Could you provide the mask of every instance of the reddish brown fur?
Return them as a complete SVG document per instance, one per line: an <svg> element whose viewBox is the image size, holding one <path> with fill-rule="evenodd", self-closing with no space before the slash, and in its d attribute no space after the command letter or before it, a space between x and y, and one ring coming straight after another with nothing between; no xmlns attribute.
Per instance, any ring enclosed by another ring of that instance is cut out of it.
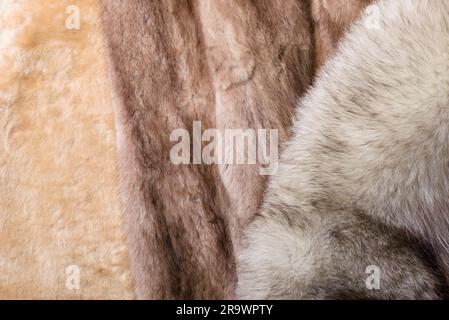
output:
<svg viewBox="0 0 449 320"><path fill-rule="evenodd" d="M372 0L312 0L312 11L315 27L315 33L314 37L315 41L315 66L318 70L334 51L336 44L343 35L347 28L357 19L358 19L363 9L374 1Z"/></svg>
<svg viewBox="0 0 449 320"><path fill-rule="evenodd" d="M138 298L232 298L236 280L234 258L241 231L257 210L265 187L265 178L259 175L258 166L241 166L173 165L169 160L170 150L173 145L169 138L172 131L181 127L191 131L193 121L202 120L202 128L268 128L279 129L280 144L287 139L294 105L312 81L314 54L312 7L317 24L316 42L319 65L332 49L343 28L355 15L348 7L335 17L319 12L323 0L305 1L288 0L258 1L239 0L231 1L169 0L163 1L129 0L103 0L103 21L109 45L111 73L114 87L121 189L128 228L131 261ZM359 4L353 8L359 12Z"/></svg>

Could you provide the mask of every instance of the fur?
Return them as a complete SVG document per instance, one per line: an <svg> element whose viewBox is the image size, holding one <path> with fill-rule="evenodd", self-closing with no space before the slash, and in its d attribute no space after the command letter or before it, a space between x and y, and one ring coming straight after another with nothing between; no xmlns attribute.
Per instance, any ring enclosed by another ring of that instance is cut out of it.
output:
<svg viewBox="0 0 449 320"><path fill-rule="evenodd" d="M0 195L0 298L84 298L133 298L127 248L121 227L121 210L117 185L115 133L106 71L104 63L105 49L99 21L99 0L52 0L30 1L2 0L0 26ZM214 120L217 114L222 127L228 122L241 127L265 124L266 118L274 126L281 127L281 140L286 140L296 98L301 95L313 76L313 31L304 29L312 22L308 1L244 1L227 6L218 1L191 2L197 14L188 17L188 24L198 24L198 30L210 30L207 42L215 44L205 51L206 42L177 20L186 19L175 4L159 5L167 21L150 31L163 33L158 44L177 43L171 53L184 52L185 68L172 69L170 77L157 77L157 81L174 78L178 73L191 72L192 76L183 82L183 93L173 112L161 112L157 115L160 128L166 117L179 117L184 101L189 101L185 121L190 124L196 117L192 105L196 104L199 115L209 113ZM197 223L191 203L210 201L209 190L224 188L224 180L230 193L218 191L212 198L217 199L224 194L216 213L226 217L223 221L207 215L207 232L216 232L213 224L228 226L231 236L223 240L222 250L229 250L261 201L265 178L256 176L257 168L231 168L221 168L222 173L209 174L207 169L184 169L191 172L183 178L181 170L171 171L181 182L188 181L192 173L205 187L188 199L186 187L177 197L166 187L150 189L155 199L169 211L170 202L182 200L176 209L187 203L186 217L177 220L182 227L172 226L168 239ZM196 268L196 257L187 265L198 274L188 281L193 271L180 276L192 251L184 254L182 246L176 254L170 249L167 253L180 267L171 269L165 289L153 294L147 293L138 296L216 297L225 295L216 283L194 285L204 272L205 281L216 281L202 269L212 270L214 263L203 263ZM81 272L81 290L67 290L65 268L72 264L79 265ZM78 5L81 15L81 28L73 31L64 27L69 5ZM200 251L207 255L208 239L193 237L188 242L205 249ZM135 280L159 283L156 272L154 277L135 275ZM220 91L222 111L215 113L215 90ZM227 56L227 66L216 73L209 70L219 66L220 59ZM168 83L164 95L169 98L177 88ZM162 68L149 66L146 72L158 74ZM228 287L234 287L235 277L227 277ZM262 105L275 106L281 110L263 110ZM138 287L159 288L154 284L137 284ZM121 28L133 28L132 20L128 20ZM151 56L158 51L147 47L144 51ZM233 33L219 33L229 25ZM204 287L217 290L218 294L203 291ZM159 236L167 231L159 223ZM162 95L152 93L157 104ZM199 71L198 64L205 64L205 71ZM186 68L190 61L197 61L190 69ZM204 50L208 57L201 53L198 58L190 59ZM231 266L234 260L233 253L228 259ZM183 283L177 287L172 285L181 279ZM170 58L165 63L173 64L176 59ZM161 61L154 55L154 65ZM145 16L144 9L136 21ZM194 50L196 42L202 50ZM148 258L132 258L144 262ZM125 64L135 60L122 59ZM235 15L232 8L236 8L240 13ZM337 17L346 22L345 15ZM221 267L212 272L221 273ZM218 264L228 264L223 259ZM210 125L219 126L211 120Z"/></svg>
<svg viewBox="0 0 449 320"><path fill-rule="evenodd" d="M262 198L264 178L258 175L258 167L174 165L170 161L170 132L179 128L191 129L193 121L202 121L202 128L246 128L271 127L281 129L281 139L285 139L295 101L311 81L312 43L309 6L293 0L260 2L234 1L231 6L225 1L131 1L103 0L103 20L110 53L110 66L116 95L115 104L121 186L128 229L131 260L137 295L141 298L228 298L233 296L236 280L235 274L234 251L241 229L256 210ZM277 106L270 109L259 109L264 105ZM294 28L298 31L294 34L290 31Z"/></svg>
<svg viewBox="0 0 449 320"><path fill-rule="evenodd" d="M312 0L312 15L314 22L314 38L315 44L314 65L318 71L321 67L333 53L338 42L352 23L359 18L365 7L373 2L372 0Z"/></svg>
<svg viewBox="0 0 449 320"><path fill-rule="evenodd" d="M340 46L336 55L324 68L315 85L298 106L293 137L288 143L281 160L278 173L271 181L261 210L245 233L244 248L238 257L238 297L261 299L271 298L304 299L344 298L433 299L448 297L449 207L449 25L449 2L436 0L387 0L375 3L379 10L379 28L370 28L365 18L354 26ZM381 290L368 290L365 285L365 269L372 264L381 269Z"/></svg>
<svg viewBox="0 0 449 320"><path fill-rule="evenodd" d="M233 298L236 280L234 252L239 249L241 233L260 206L267 179L259 175L258 165L176 166L170 162L170 134L174 129L183 128L191 131L193 121L202 121L202 128L255 128L279 129L280 144L288 139L295 103L311 83L314 73L314 51L312 1L206 1L133 1L103 0L103 22L109 49L109 65L112 77L118 140L119 167L124 208L128 231L131 262L138 298ZM350 20L344 15L353 13L348 9L333 19L340 27ZM332 36L333 42L327 42L328 50L337 42L337 36ZM325 27L321 33L332 32L331 27ZM328 16L322 16L319 23L324 23Z"/></svg>
<svg viewBox="0 0 449 320"><path fill-rule="evenodd" d="M103 38L99 21L99 6L97 0L48 0L32 1L0 0L0 260L0 299L130 299L134 297L128 260L128 251L122 221L117 179L114 124L108 85ZM66 268L74 264L80 268L80 290L69 290L66 286ZM66 8L75 4L80 10L81 28L72 30L65 27L67 17Z"/></svg>

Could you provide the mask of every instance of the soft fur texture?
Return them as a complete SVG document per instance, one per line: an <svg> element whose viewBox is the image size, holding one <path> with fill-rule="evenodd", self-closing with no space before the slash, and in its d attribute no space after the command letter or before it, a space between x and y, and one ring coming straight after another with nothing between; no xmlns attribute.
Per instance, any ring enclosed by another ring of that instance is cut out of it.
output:
<svg viewBox="0 0 449 320"><path fill-rule="evenodd" d="M175 166L170 161L170 132L179 128L191 129L193 121L200 120L203 128L258 128L279 129L280 144L287 139L295 103L311 82L313 75L314 54L312 1L279 0L275 1L152 1L103 0L103 21L110 50L110 65L115 91L115 104L122 192L127 220L132 266L139 298L233 298L235 283L234 251L238 249L241 231L258 209L265 187L265 177L259 175L259 166L185 166ZM336 17L339 28L351 20L345 17L349 10ZM333 32L328 21L320 33ZM328 52L338 36L332 36L332 41L326 41ZM326 23L327 16L320 17L317 24ZM357 3L354 10L361 10Z"/></svg>
<svg viewBox="0 0 449 320"><path fill-rule="evenodd" d="M318 69L322 66L335 50L335 45L344 34L349 26L358 18L365 7L373 2L372 0L312 0L312 16L314 20L315 60L315 68Z"/></svg>
<svg viewBox="0 0 449 320"><path fill-rule="evenodd" d="M107 76L104 63L105 51L99 24L99 0L0 0L0 298L133 298L126 242L123 238L116 177L115 136ZM139 126L144 139L136 144L141 160L150 152L142 172L167 155L171 144L167 140L171 129L178 126L191 126L193 120L203 120L203 127L279 127L281 141L287 140L295 99L302 94L313 77L313 63L321 52L332 52L336 41L334 26L342 30L360 10L359 0L237 1L225 4L221 1L159 1L165 3L149 5L150 1L117 1L117 3L148 3L140 11L127 13L116 21L124 29L129 28L129 42L134 43L140 34L132 35L133 27L144 19L155 41L134 57L130 51L120 62L127 66L152 57L150 65L140 63L134 87L152 95L146 97L151 106L164 106L152 111L152 124L138 120L131 125ZM148 168L151 174L136 176L146 198L125 211L131 214L139 205L159 214L150 224L157 240L145 249L145 235L136 233L131 241L139 297L230 297L236 282L233 247L237 244L240 233L259 205L265 185L257 167L197 167L173 168L163 163ZM77 291L67 290L65 268L70 265L80 266L82 287ZM81 15L81 30L66 30L67 6L78 5ZM139 76L154 77L154 88L146 90ZM335 15L325 13L333 5L346 9ZM317 43L324 42L321 50L314 48L313 33ZM145 137L152 137L151 147L145 144ZM123 158L129 149L121 148ZM132 198L123 202L134 205Z"/></svg>
<svg viewBox="0 0 449 320"><path fill-rule="evenodd" d="M121 213L117 190L114 124L104 61L104 47L100 30L98 1L93 0L0 0L0 242L0 299L34 298L63 299L133 298L133 293L129 273L127 247L121 227ZM81 30L70 30L65 27L66 10L69 5L78 5L81 16ZM66 267L76 264L80 269L80 290L66 289Z"/></svg>
<svg viewBox="0 0 449 320"><path fill-rule="evenodd" d="M166 1L162 2L103 0L103 21L110 50L110 65L115 91L115 104L122 191L127 220L132 265L138 296L142 298L233 298L235 282L234 252L238 248L242 229L254 215L260 204L265 186L265 177L259 175L259 166L175 166L170 161L170 134L174 129L185 128L191 131L193 121L200 120L204 130L208 128L258 128L279 129L280 144L287 139L294 105L310 83L313 76L314 53L312 7L312 1ZM317 24L323 34L332 31L324 15ZM340 27L349 21L345 16L349 10L336 17L335 23ZM327 50L331 51L332 41L326 41ZM354 10L361 10L357 3Z"/></svg>
<svg viewBox="0 0 449 320"><path fill-rule="evenodd" d="M191 129L194 120L201 120L203 128L280 128L281 139L285 139L295 101L311 81L311 22L307 4L291 0L258 2L240 1L184 1L104 0L105 29L111 51L111 64L117 92L116 113L122 189L129 230L131 258L138 296L142 298L228 298L233 296L235 284L234 247L238 240L241 228L256 210L263 192L264 178L258 175L258 166L175 166L170 161L170 148L175 144L169 141L171 131L180 128Z"/></svg>
<svg viewBox="0 0 449 320"><path fill-rule="evenodd" d="M262 209L245 234L245 248L238 259L238 298L447 298L449 294L447 283L449 238L449 2L437 0L386 0L378 3L380 21L379 28L369 28L365 20L355 26L340 47L337 54L325 68L315 85L298 107L293 136L283 154L278 173L270 182ZM368 290L365 286L365 269L372 264L381 269L380 290Z"/></svg>

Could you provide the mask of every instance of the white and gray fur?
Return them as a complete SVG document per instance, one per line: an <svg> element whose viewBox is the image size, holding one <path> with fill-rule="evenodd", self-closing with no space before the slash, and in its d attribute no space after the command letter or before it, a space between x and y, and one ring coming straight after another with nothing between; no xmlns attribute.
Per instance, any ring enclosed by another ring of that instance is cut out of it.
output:
<svg viewBox="0 0 449 320"><path fill-rule="evenodd" d="M449 0L387 0L378 2L379 24L372 23L373 16L365 17L352 28L340 46L336 55L324 68L314 86L298 106L293 136L284 150L278 172L271 181L261 210L245 233L243 249L238 259L238 297L248 299L331 299L335 298L436 299L448 297L449 253ZM381 269L380 290L370 290L365 286L366 268L372 264Z"/></svg>

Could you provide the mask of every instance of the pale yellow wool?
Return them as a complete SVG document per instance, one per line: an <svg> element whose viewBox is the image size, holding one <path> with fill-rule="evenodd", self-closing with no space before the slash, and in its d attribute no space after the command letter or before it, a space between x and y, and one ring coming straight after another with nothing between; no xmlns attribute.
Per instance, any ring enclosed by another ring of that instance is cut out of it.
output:
<svg viewBox="0 0 449 320"><path fill-rule="evenodd" d="M104 47L100 32L98 0L0 0L0 17L0 298L83 298L133 298L128 265L127 248L121 221L121 213L117 187L117 179L114 126L104 59ZM71 265L79 266L81 273L80 291L66 289L66 268ZM79 6L81 16L81 30L66 29L67 9L70 5Z"/></svg>

